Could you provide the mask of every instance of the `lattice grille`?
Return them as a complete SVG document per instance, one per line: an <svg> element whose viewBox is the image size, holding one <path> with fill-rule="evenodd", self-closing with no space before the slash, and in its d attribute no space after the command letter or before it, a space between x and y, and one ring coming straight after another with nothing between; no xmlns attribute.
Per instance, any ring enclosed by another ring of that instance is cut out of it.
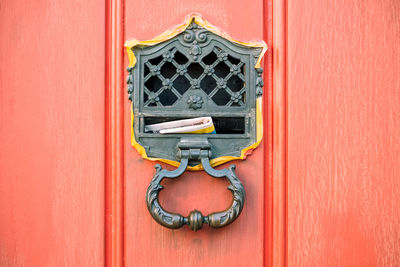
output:
<svg viewBox="0 0 400 267"><path fill-rule="evenodd" d="M216 105L221 106L244 106L246 100L245 89L245 64L238 59L230 55L218 47L214 47L212 52L207 55L199 62L189 62L188 58L175 48L165 52L160 56L145 62L144 67L144 106L172 106L189 90L203 90Z"/></svg>

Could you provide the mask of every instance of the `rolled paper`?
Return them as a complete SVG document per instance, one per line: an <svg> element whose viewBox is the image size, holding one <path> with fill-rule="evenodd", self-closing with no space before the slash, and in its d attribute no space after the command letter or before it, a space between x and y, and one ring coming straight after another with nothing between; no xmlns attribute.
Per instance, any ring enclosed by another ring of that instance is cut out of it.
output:
<svg viewBox="0 0 400 267"><path fill-rule="evenodd" d="M198 117L200 118L185 119L166 122L156 124L146 125L144 130L147 132L153 132L163 134L183 133L186 134L215 134L215 128L211 117Z"/></svg>

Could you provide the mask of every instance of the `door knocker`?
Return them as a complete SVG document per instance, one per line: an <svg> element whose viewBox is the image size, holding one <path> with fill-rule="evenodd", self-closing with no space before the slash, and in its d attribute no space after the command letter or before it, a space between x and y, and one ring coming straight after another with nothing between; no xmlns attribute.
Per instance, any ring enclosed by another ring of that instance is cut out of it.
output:
<svg viewBox="0 0 400 267"><path fill-rule="evenodd" d="M175 229L187 225L195 232L205 223L214 228L220 228L233 222L240 214L243 208L245 199L245 189L235 173L235 165L218 171L212 167L236 159L245 159L260 142L262 138L262 115L261 110L263 81L260 62L267 48L265 42L247 43L236 41L198 15L194 14L189 16L185 23L169 30L152 40L146 41L129 40L125 43L130 63L128 69L129 74L127 81L129 98L132 102L131 115L132 144L145 159L162 161L177 167L174 171L163 170L159 164L155 164L156 172L147 190L146 203L151 216L160 224L168 228ZM159 191L164 188L159 184L165 178L173 179L179 177L185 170L196 171L203 170L211 176L217 178L227 178L230 183L228 188L233 194L232 205L225 210L204 216L200 211L192 210L187 217L164 210L158 200Z"/></svg>

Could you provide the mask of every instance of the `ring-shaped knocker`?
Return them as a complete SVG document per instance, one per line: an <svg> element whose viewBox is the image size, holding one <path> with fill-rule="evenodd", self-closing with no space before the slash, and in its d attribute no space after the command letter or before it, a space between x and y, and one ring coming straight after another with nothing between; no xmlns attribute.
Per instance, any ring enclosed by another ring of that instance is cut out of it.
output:
<svg viewBox="0 0 400 267"><path fill-rule="evenodd" d="M171 229L176 229L181 227L187 225L194 231L201 229L204 224L208 224L210 227L217 228L223 227L233 222L240 214L243 208L245 199L245 192L244 187L235 173L235 165L231 165L227 169L217 170L211 167L209 160L209 143L205 147L203 142L201 146L189 148L184 144L180 151L181 161L179 167L172 171L164 170L159 164L155 164L156 172L147 190L146 199L146 203L151 216L161 225ZM223 211L211 213L205 216L198 210L192 210L186 218L179 214L166 211L160 204L158 199L159 193L163 188L161 181L165 178L176 178L183 174L187 167L190 160L200 160L205 171L213 177L217 178L226 177L230 183L228 189L233 193L233 200L230 207Z"/></svg>

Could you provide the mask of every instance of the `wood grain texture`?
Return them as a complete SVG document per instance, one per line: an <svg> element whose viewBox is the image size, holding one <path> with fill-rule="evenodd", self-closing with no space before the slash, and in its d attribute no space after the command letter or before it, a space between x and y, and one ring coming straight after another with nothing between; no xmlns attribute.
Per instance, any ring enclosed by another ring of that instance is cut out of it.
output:
<svg viewBox="0 0 400 267"><path fill-rule="evenodd" d="M247 197L242 214L233 224L221 229L211 229L207 226L197 232L193 232L186 227L175 231L167 229L157 224L148 213L145 203L146 190L154 173L154 162L141 159L137 152L132 148L127 139L126 146L126 257L127 266L255 266L263 266L264 235L263 205L264 197L263 169L264 155L263 146L258 147L247 160L234 162L237 166L237 173L244 185ZM211 23L218 26L239 40L259 40L263 38L263 1L211 1L207 0L173 1L154 1L150 3L145 1L127 0L126 5L126 38L149 39L169 28L184 21L185 16L192 12L199 12ZM226 189L228 184L226 180L213 179L202 172L191 172L185 174L177 180L164 182L165 189L160 193L160 200L166 209L187 215L191 209L199 209L203 214L227 208L232 200L232 194ZM126 95L125 121L129 121L130 103ZM130 129L126 123L125 135L129 137ZM221 166L226 167L231 163Z"/></svg>
<svg viewBox="0 0 400 267"><path fill-rule="evenodd" d="M400 2L387 0L323 1L318 0L302 1L290 0L288 7L288 196L288 256L289 266L400 266L400 142Z"/></svg>
<svg viewBox="0 0 400 267"><path fill-rule="evenodd" d="M1 1L0 8L0 230L0 266L101 266L104 262L104 15L104 3L97 1L13 1Z"/></svg>

